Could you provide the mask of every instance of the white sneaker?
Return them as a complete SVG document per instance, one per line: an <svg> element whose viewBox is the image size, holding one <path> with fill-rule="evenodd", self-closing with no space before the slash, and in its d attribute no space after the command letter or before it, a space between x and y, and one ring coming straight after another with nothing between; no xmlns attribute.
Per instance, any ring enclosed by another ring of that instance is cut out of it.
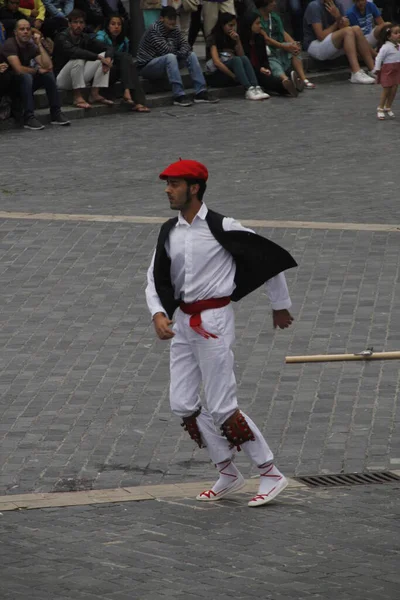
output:
<svg viewBox="0 0 400 600"><path fill-rule="evenodd" d="M255 89L255 90L259 96L260 99L269 99L270 97L270 95L264 92L260 86L256 86Z"/></svg>
<svg viewBox="0 0 400 600"><path fill-rule="evenodd" d="M371 77L368 76L364 71L360 70L360 71L351 74L350 81L351 83L356 84L375 84L375 79Z"/></svg>
<svg viewBox="0 0 400 600"><path fill-rule="evenodd" d="M252 86L246 91L245 98L248 100L261 100L260 96L259 95L256 90L256 88Z"/></svg>

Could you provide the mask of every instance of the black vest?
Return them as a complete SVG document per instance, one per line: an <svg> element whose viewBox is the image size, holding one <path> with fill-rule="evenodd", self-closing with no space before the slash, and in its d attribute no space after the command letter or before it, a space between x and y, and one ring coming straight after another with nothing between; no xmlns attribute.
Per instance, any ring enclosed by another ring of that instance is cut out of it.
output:
<svg viewBox="0 0 400 600"><path fill-rule="evenodd" d="M211 232L220 245L231 254L236 264L235 282L236 287L231 296L232 301L238 301L259 287L268 280L286 270L297 266L296 262L286 250L268 239L253 233L242 231L224 231L222 223L225 216L208 209L206 220ZM158 238L154 264L154 278L156 291L167 314L171 319L180 302L175 297L170 273L171 261L165 249L165 244L172 228L176 225L178 218L176 217L169 220L162 225Z"/></svg>

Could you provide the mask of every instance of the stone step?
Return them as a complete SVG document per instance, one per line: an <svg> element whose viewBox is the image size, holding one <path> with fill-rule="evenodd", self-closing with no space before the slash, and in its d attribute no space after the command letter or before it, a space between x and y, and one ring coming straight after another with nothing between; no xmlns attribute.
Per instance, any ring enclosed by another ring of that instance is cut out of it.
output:
<svg viewBox="0 0 400 600"><path fill-rule="evenodd" d="M114 106L95 105L90 109L86 110L77 108L72 105L72 92L61 91L62 109L67 118L71 120L83 118L108 115L123 112L130 112L129 107L118 99L115 102ZM172 92L166 88L170 86L168 82L152 87L159 90L147 94L147 105L151 108L155 108L172 105ZM312 73L312 78L318 85L325 82L345 80L349 78L349 69L338 68L325 71ZM47 98L44 90L38 90L35 95L36 116L45 124L50 122L50 116L48 110ZM210 88L210 92L219 98L223 98L237 96L243 96L243 90L240 85L222 88ZM13 119L0 122L0 132L22 126ZM194 91L189 87L191 82L188 74L183 73L183 82L187 87L186 91L188 96L193 97ZM116 95L121 94L121 88L117 83Z"/></svg>

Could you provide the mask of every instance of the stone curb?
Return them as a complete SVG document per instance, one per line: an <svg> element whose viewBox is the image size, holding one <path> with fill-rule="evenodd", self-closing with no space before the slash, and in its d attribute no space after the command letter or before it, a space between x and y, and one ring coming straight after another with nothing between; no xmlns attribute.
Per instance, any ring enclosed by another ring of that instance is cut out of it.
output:
<svg viewBox="0 0 400 600"><path fill-rule="evenodd" d="M193 498L202 490L212 486L215 481L201 481L191 483L155 485L73 492L49 493L35 493L15 495L0 496L0 512L18 510L47 508L52 507L63 507L96 504L154 500L169 498L183 499L188 497ZM258 477L246 481L246 485L239 492L253 494L258 491ZM289 478L289 488L295 488L310 489L303 484Z"/></svg>
<svg viewBox="0 0 400 600"><path fill-rule="evenodd" d="M127 105L117 100L113 106L93 105L91 109L80 109L70 105L63 105L62 108L64 114L70 121L82 118L92 117L107 116L119 113L132 113ZM349 69L335 69L335 70L317 73L312 73L312 78L317 84L334 81L342 81L349 78ZM172 106L172 94L169 90L164 92L154 93L147 96L147 104L151 109ZM237 87L215 88L210 88L210 92L220 99L230 97L243 96L243 89L238 85ZM4 122L0 122L0 132L15 129L21 129L21 125L13 119L9 119ZM35 111L36 116L46 125L51 122L48 108L40 108ZM193 89L186 90L188 96L193 97ZM149 115L133 113L142 118ZM43 105L42 100L39 105Z"/></svg>

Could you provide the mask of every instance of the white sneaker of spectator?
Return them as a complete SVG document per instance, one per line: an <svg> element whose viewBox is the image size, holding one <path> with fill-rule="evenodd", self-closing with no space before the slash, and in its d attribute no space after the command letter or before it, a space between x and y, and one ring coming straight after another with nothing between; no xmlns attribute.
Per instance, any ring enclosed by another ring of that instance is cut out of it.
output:
<svg viewBox="0 0 400 600"><path fill-rule="evenodd" d="M246 90L245 98L248 100L260 100L262 99L256 90L256 87L252 86L248 88L247 92Z"/></svg>
<svg viewBox="0 0 400 600"><path fill-rule="evenodd" d="M360 70L360 71L351 74L350 82L354 84L375 84L375 79L371 77L368 76L364 71Z"/></svg>
<svg viewBox="0 0 400 600"><path fill-rule="evenodd" d="M264 92L260 86L256 86L255 89L256 93L258 94L260 99L269 99L270 97L270 95Z"/></svg>

